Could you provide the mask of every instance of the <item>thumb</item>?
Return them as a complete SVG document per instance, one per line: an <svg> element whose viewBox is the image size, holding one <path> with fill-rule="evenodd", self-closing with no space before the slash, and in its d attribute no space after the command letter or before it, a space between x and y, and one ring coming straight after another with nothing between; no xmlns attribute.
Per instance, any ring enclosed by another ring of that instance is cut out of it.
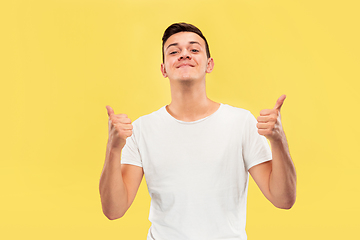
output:
<svg viewBox="0 0 360 240"><path fill-rule="evenodd" d="M275 105L274 109L276 109L280 111L281 108L286 97L286 95L281 95L283 96L280 96Z"/></svg>
<svg viewBox="0 0 360 240"><path fill-rule="evenodd" d="M107 112L109 117L114 114L114 110L109 106L108 105L106 106Z"/></svg>

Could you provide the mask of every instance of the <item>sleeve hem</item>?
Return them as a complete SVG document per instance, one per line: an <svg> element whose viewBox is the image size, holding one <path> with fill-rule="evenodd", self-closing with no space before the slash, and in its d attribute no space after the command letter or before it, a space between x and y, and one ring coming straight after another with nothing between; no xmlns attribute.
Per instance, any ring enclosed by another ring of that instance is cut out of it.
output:
<svg viewBox="0 0 360 240"><path fill-rule="evenodd" d="M272 161L272 157L268 158L265 158L261 160L251 164L251 165L248 166L247 171L249 171L249 169L255 166L268 161Z"/></svg>
<svg viewBox="0 0 360 240"><path fill-rule="evenodd" d="M138 163L129 162L125 161L121 161L121 164L126 164L133 165L137 166L142 167L142 165Z"/></svg>

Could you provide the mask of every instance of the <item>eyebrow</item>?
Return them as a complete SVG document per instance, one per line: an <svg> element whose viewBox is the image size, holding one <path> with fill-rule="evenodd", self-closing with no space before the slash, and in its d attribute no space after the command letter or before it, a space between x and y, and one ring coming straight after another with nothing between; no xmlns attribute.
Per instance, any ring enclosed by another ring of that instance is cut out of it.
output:
<svg viewBox="0 0 360 240"><path fill-rule="evenodd" d="M190 41L189 44L197 44L201 46L202 45L198 42L194 41ZM165 48L167 49L172 46L176 46L179 44L177 43L173 43L167 46L169 47Z"/></svg>

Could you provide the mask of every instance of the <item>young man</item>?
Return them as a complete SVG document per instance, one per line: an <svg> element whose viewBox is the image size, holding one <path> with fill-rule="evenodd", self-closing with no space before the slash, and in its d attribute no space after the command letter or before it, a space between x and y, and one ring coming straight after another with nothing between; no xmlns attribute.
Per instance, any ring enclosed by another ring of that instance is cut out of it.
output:
<svg viewBox="0 0 360 240"><path fill-rule="evenodd" d="M132 125L130 119L124 114L115 114L111 107L107 106L109 118L109 136L105 162L100 181L100 194L104 214L110 219L121 218L132 204L144 174L151 199L149 220L152 224L148 232L147 240L206 240L217 239L240 240L247 239L245 228L248 173L250 173L266 198L279 208L288 209L293 206L296 196L296 175L294 166L289 153L287 141L281 124L280 109L285 99L285 94L277 100L274 108L262 110L257 121L249 111L213 101L207 98L205 84L206 74L213 70L214 62L210 55L208 44L201 31L191 24L178 23L170 26L165 32L163 38L163 61L161 68L163 76L169 78L172 98L171 103L152 113L138 118ZM271 142L272 153L267 143L266 138Z"/></svg>

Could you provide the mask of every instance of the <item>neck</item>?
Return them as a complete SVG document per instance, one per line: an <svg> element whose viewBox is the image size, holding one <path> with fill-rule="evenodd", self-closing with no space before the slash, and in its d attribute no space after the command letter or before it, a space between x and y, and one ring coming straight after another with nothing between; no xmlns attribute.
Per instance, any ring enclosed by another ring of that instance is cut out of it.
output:
<svg viewBox="0 0 360 240"><path fill-rule="evenodd" d="M220 104L214 102L207 97L206 92L206 88L205 79L202 81L182 81L182 82L170 80L172 102L167 106L167 110L174 118L184 121L195 121L203 118L210 115L217 110Z"/></svg>

